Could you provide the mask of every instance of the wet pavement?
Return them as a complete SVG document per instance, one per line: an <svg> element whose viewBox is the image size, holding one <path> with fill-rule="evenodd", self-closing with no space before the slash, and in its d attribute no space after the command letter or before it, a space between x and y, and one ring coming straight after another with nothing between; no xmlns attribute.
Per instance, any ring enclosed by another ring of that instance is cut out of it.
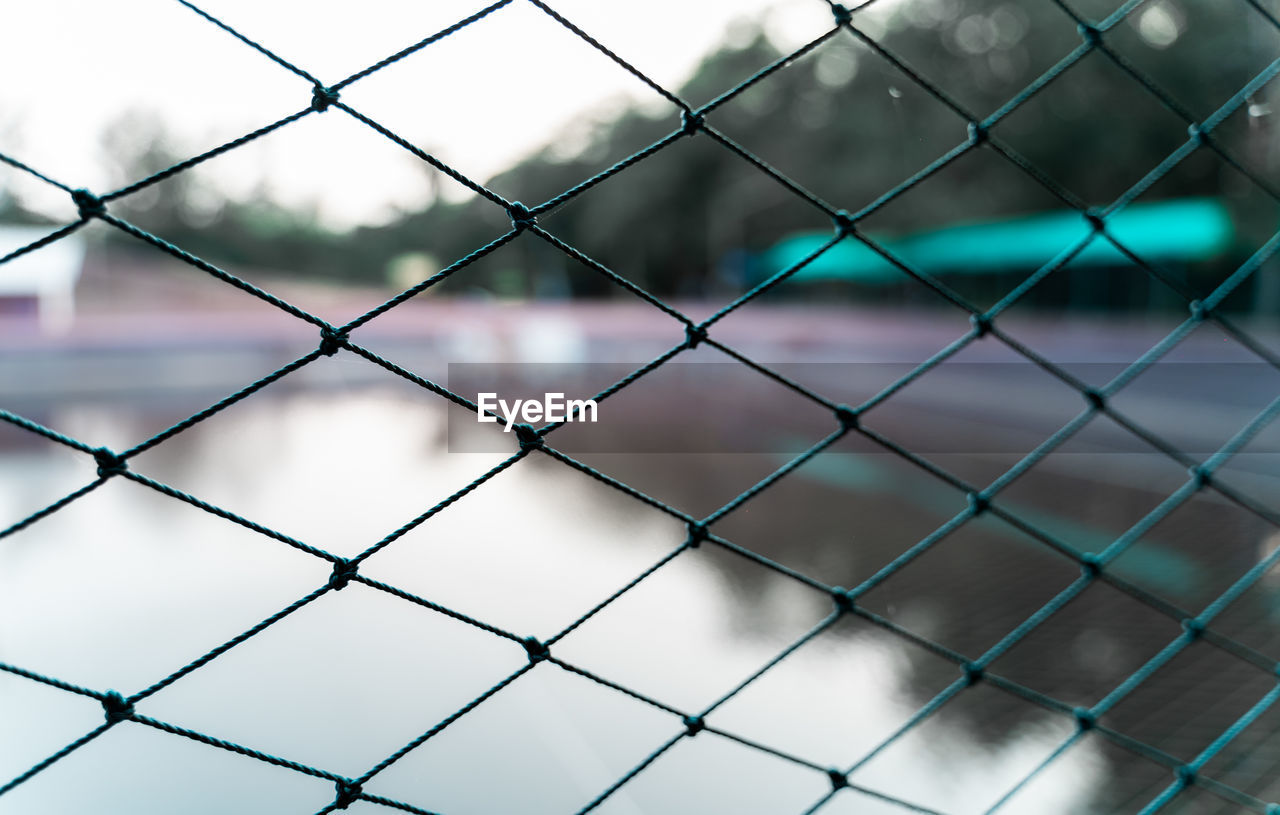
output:
<svg viewBox="0 0 1280 815"><path fill-rule="evenodd" d="M117 480L0 543L0 660L97 689L135 692L325 583L329 564L137 484ZM461 453L451 432L475 417L344 353L316 364L316 374L254 396L136 458L131 469L338 556L352 556L507 457L516 443ZM321 599L138 705L145 715L349 776L362 773L525 663L519 645L359 584ZM977 658L1080 577L1080 566L1024 529L989 513L959 525L858 600L882 624L846 617L714 711L710 724L822 767L854 765L959 676L955 661L888 629L894 626L967 659ZM502 629L546 640L683 544L683 524L583 474L539 454L520 462L371 558L361 572ZM683 728L678 717L549 664L538 666L367 784L366 790L444 813L575 812ZM830 614L831 596L723 546L706 544L682 553L554 646L554 656L686 713L702 710ZM1096 581L988 667L990 672L1074 707L1094 704L1183 632L1176 618L1197 613L1280 543L1274 524L1206 489L1142 533L1108 569L1126 589ZM831 412L764 378L737 379L688 365L644 379L601 406L601 422L558 429L548 439L596 469L697 518L710 515L835 428ZM249 320L237 332L160 347L117 326L4 356L7 408L84 441L123 450L308 348L304 336L265 342ZM718 537L828 586L857 586L967 509L966 490L864 437L846 437L712 525ZM133 723L111 732L0 798L0 812L313 812L333 799L333 785ZM1059 382L982 344L866 414L865 426L969 484L986 487L1086 405ZM1074 718L980 681L858 768L852 782L945 813L983 812L1076 731ZM1100 723L1179 760L1189 761L1276 684L1251 658L1280 661L1280 580L1267 575L1222 614L1212 628L1244 649L1197 641L1103 717ZM1036 530L1081 552L1101 552L1187 481L1186 468L1103 418L1000 491L996 504ZM956 319L875 320L856 313L780 309L725 328L723 341L762 361L792 366L794 378L835 401L857 404L901 373L893 364L921 360L967 329ZM440 360L511 359L502 348L591 349L590 361L640 360L682 340L683 329L620 308L546 309L520 325L489 311L432 323L430 308L367 338L369 348L428 376L445 376ZM607 801L603 812L802 812L831 789L825 774L713 734L682 741ZM1280 392L1275 372L1206 333L1115 405L1204 458ZM1173 778L1160 763L1090 732L1000 811L1022 813L1136 813ZM101 722L99 703L0 674L0 776L16 775ZM12 523L94 478L92 460L8 426L0 428L0 524ZM1162 328L1026 323L1024 340L1063 364L1131 361ZM1263 801L1280 798L1280 713L1271 710L1241 734L1203 772ZM1274 427L1220 473L1224 482L1275 512L1280 473ZM1201 790L1178 797L1169 812L1226 814L1239 808ZM822 813L903 811L846 789Z"/></svg>

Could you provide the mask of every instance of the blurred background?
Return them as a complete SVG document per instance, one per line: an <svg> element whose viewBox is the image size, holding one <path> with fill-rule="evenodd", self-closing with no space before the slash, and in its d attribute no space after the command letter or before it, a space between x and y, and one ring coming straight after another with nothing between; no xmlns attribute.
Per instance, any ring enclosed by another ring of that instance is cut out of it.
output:
<svg viewBox="0 0 1280 815"><path fill-rule="evenodd" d="M1091 231L1053 186L1084 207L1107 208L1186 142L1188 121L1204 121L1280 57L1271 0L1154 0L1139 5L1090 53L992 128L1049 186L987 147L970 151L868 214L860 229L985 310ZM351 117L333 110L298 121L109 204L109 212L335 325L348 322L506 233L507 213ZM315 348L317 329L98 220L0 268L0 407L95 446L127 449ZM328 565L137 484L119 479L0 542L0 661L99 689L139 690L324 583ZM6 8L0 43L0 151L75 189L116 190L308 106L310 86L176 2L55 0ZM515 446L498 428L348 352L312 364L130 461L130 469L342 557L355 555L503 460ZM526 654L513 644L357 585L319 601L139 705L144 714L355 777L522 665ZM529 207L555 197L680 128L680 110L536 7L521 1L343 89L341 100L474 181ZM1025 346L1099 388L1187 319L1188 297L1206 298L1280 228L1275 87L1261 83L1199 148L1106 222L1173 287L1100 239L1024 292L998 324ZM370 559L362 572L498 626L546 640L683 542L683 525L571 469L533 455ZM545 230L694 319L703 319L831 239L828 216L703 133L675 143L538 216ZM541 393L544 362L575 364L583 397L685 340L684 326L580 261L527 233L354 331L354 342L442 384L457 363L530 371L518 387ZM574 675L541 665L365 786L441 813L575 812L677 731L680 720ZM841 32L712 111L707 123L814 195L851 213L864 209L968 139L967 122L866 43ZM696 518L709 515L834 429L827 409L701 345L602 403L599 423L556 430L554 445ZM831 610L829 597L718 548L683 554L559 643L555 655L685 711L699 711L819 622ZM713 338L836 402L862 403L969 331L968 315L849 238L713 327ZM964 493L858 436L844 439L715 524L716 534L829 585L857 585L966 507ZM823 766L849 767L956 677L954 664L863 622L842 621L717 710L716 725ZM136 725L120 726L0 798L0 813L313 812L333 799L333 785ZM863 424L973 484L988 485L1085 408L1078 392L987 336L867 412ZM613 4L561 0L553 8L694 107L706 103L832 28L831 8L818 0ZM1280 395L1280 270L1270 258L1220 306L1256 347L1209 321L1112 399L1115 409L1201 461ZM1081 44L1075 21L1059 6L1036 0L881 0L855 12L855 25L971 112L989 116ZM1078 567L1012 526L989 516L966 524L863 598L868 609L974 659L1078 577ZM985 812L1074 732L1074 721L982 684L962 694L855 772L853 781L936 812ZM1112 568L1127 581L1194 615L1277 547L1280 432L1268 426L1218 476L1263 513L1204 490L1146 531ZM1002 491L1001 505L1084 551L1100 552L1186 482L1186 468L1103 416ZM1181 632L1175 619L1096 583L990 669L1072 705L1093 705ZM480 9L479 3L207 1L201 8L326 81L337 81ZM803 812L830 789L825 775L711 734L683 741L602 805L607 812ZM1107 714L1104 723L1182 761L1190 760L1274 685L1274 676L1198 642ZM1090 733L1003 806L1014 813L1136 813L1171 780L1163 766ZM11 779L101 722L98 703L0 673L0 778ZM93 459L6 423L0 426L0 529L95 479ZM0 258L78 218L66 192L0 162ZM1280 713L1268 712L1205 768L1205 774L1265 801L1280 798ZM1280 582L1269 574L1221 616L1218 630L1273 660L1280 659ZM1197 788L1177 796L1166 812L1229 813L1240 809ZM846 789L821 812L901 812L903 807ZM1069 9L1099 21L1120 2L1074 0ZM1173 111L1122 68L1136 68L1177 103ZM458 446L458 430L486 433L484 445Z"/></svg>

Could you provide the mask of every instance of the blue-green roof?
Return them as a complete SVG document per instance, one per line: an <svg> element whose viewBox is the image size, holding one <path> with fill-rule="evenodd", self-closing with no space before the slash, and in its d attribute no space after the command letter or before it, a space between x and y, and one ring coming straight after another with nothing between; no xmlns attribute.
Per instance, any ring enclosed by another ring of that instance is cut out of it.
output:
<svg viewBox="0 0 1280 815"><path fill-rule="evenodd" d="M875 235L877 242L908 264L931 274L974 274L1035 269L1090 235L1094 228L1078 211L1059 211L993 221L958 225L896 237ZM1106 232L1140 257L1151 262L1184 262L1212 258L1230 246L1235 231L1226 207L1213 198L1189 198L1129 206L1105 219ZM876 285L905 281L906 274L852 236L834 246L789 278L798 281L847 280ZM830 240L830 233L800 233L782 240L764 253L765 271L770 275L795 264ZM1130 262L1107 238L1098 235L1071 261L1072 265L1122 265Z"/></svg>

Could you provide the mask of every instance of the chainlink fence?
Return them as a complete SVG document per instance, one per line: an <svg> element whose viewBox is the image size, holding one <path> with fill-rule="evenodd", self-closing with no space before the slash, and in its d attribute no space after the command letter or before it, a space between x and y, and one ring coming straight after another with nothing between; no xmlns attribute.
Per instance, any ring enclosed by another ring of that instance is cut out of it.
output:
<svg viewBox="0 0 1280 815"><path fill-rule="evenodd" d="M1169 772L1167 787L1129 812L1156 813L1193 790L1219 800L1222 807L1277 815L1280 804L1259 799L1206 773L1205 766L1280 700L1280 665L1260 651L1215 629L1215 619L1280 560L1280 550L1272 551L1199 612L1180 607L1115 574L1109 566L1151 528L1200 491L1211 491L1274 527L1280 512L1218 480L1217 471L1280 414L1280 397L1204 460L1186 454L1114 408L1112 398L1202 324L1211 323L1273 368L1280 369L1280 357L1223 313L1220 306L1280 248L1278 232L1204 298L1197 300L1181 281L1129 250L1108 231L1108 221L1196 151L1213 151L1277 201L1280 196L1215 139L1215 130L1280 72L1275 61L1202 121L1108 45L1108 33L1144 2L1129 0L1102 21L1083 20L1062 0L1052 3L1080 32L1076 48L988 117L969 110L860 27L858 9L831 3L830 30L695 108L540 0L526 1L664 97L680 116L681 126L650 145L538 205L506 200L347 104L341 94L348 86L521 0L499 1L342 80L330 85L189 2L176 1L309 84L309 104L278 121L114 191L97 194L51 177L6 154L0 160L70 195L80 217L0 259L0 265L59 240L98 220L316 328L316 349L127 450L112 450L69 436L12 412L0 411L4 421L94 459L97 478L0 532L0 538L12 536L115 480L126 479L331 564L331 577L306 595L146 687L128 692L82 686L41 672L38 665L0 664L8 674L101 702L104 722L0 786L0 797L117 727L143 726L333 784L333 799L320 813L343 810L358 802L413 813L434 813L432 800L395 801L369 791L378 775L533 670L571 672L671 716L671 736L576 811L592 812L683 740L718 736L822 776L830 789L805 811L818 812L839 796L867 796L912 812L937 812L913 802L910 790L873 788L857 782L856 771L957 697L981 682L1062 719L1075 729L1032 773L1004 791L985 811L995 813L1088 733ZM349 354L469 410L475 403L360 345L360 328L523 235L532 235L668 316L680 341L593 397L600 403L694 347L709 347L830 412L830 434L706 517L693 517L555 448L555 430L564 423L517 427L510 457L351 558L340 557L221 508L130 468L132 459L328 355ZM351 117L489 201L511 218L508 232L344 325L334 325L116 216L111 204L306 117L324 114ZM389 745L385 758L356 777L301 763L147 715L146 700L329 593L341 591L353 582L419 607L416 613L445 615L522 648L528 662L404 745ZM545 641L495 626L360 573L364 562L520 461L537 455L574 469L687 526L684 542ZM779 271L699 323L539 225L539 216L686 138L711 141L830 219L834 228L825 244L800 262ZM703 709L682 710L558 658L556 646L563 638L675 559L698 547L716 547L830 599L830 612L821 622ZM849 212L812 193L715 128L716 113L726 102L839 36L855 38L967 124L969 138L859 211ZM862 243L951 307L968 314L972 328L862 405L836 403L716 339L716 323L783 282L845 239ZM861 436L954 491L958 512L859 585L843 589L790 569L717 533L717 524L842 438ZM851 616L955 664L955 679L871 751L849 766L826 766L717 725L717 709L815 638ZM967 153L986 150L1006 160L1093 227L1090 232L1013 288L990 309L981 310L937 278L909 264L859 229L864 219ZM972 484L859 421L862 414L982 338L1002 344L1081 395L1079 413L989 485ZM958 653L864 607L860 599L946 537L982 514L996 516L1078 566L1080 576L983 653ZM1003 141L994 127L1078 62L1097 52L1187 125L1184 142L1106 208L1090 208ZM999 319L1035 285L1059 270L1093 242L1107 242L1158 283L1187 300L1188 317L1103 387L1093 388L1007 333ZM1001 505L1001 491L1102 414L1187 470L1185 483L1099 553L1089 553ZM1097 582L1108 584L1180 625L1183 632L1091 707L1077 707L992 671L989 666ZM1179 654L1199 641L1272 678L1272 687L1193 759L1183 760L1108 725L1106 714ZM1260 24L1280 28L1280 22L1254 0L1231 0Z"/></svg>

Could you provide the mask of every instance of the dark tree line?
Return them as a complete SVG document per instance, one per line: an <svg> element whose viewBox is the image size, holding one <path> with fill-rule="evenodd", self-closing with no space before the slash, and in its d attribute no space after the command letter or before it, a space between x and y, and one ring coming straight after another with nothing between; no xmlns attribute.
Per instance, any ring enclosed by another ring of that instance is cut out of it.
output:
<svg viewBox="0 0 1280 815"><path fill-rule="evenodd" d="M1089 206L1105 206L1187 139L1187 117L1202 121L1280 54L1280 33L1244 1L1160 0L1142 7L1104 37L1119 59L1148 75L1173 99L1173 111L1102 52L1092 53L1003 118L992 132L1050 179ZM856 37L844 32L720 106L706 118L710 125L832 205L857 212L967 138L967 121ZM725 259L764 249L795 230L827 230L831 224L818 212L704 134L697 133L612 177L539 218L544 227L609 267L660 295L705 293L745 283L727 272ZM215 262L351 284L386 283L397 259L420 252L444 266L482 246L510 227L502 209L479 197L460 203L443 199L388 224L337 234L260 196L251 201L209 200L212 194L181 173L123 208L139 223ZM977 118L991 115L1084 41L1075 23L1062 9L1041 0L915 0L866 23L875 39ZM986 146L962 158L871 215L865 226L890 234L1059 207L1064 203ZM532 206L553 197L681 127L674 105L664 116L636 107L593 126L582 150L567 158L553 145L486 182L501 195ZM524 236L440 288L455 293L480 290L501 295L608 295L617 288L534 237ZM1264 240L1277 225L1277 203L1210 150L1201 150L1148 192L1145 200L1193 195L1219 196L1234 211L1240 251L1189 274L1209 280ZM705 103L782 56L764 31L740 31L706 58L676 93L696 106ZM1266 88L1217 130L1215 140L1264 179L1275 176L1273 116ZM132 121L112 148L134 179L178 158L165 150L160 129Z"/></svg>

